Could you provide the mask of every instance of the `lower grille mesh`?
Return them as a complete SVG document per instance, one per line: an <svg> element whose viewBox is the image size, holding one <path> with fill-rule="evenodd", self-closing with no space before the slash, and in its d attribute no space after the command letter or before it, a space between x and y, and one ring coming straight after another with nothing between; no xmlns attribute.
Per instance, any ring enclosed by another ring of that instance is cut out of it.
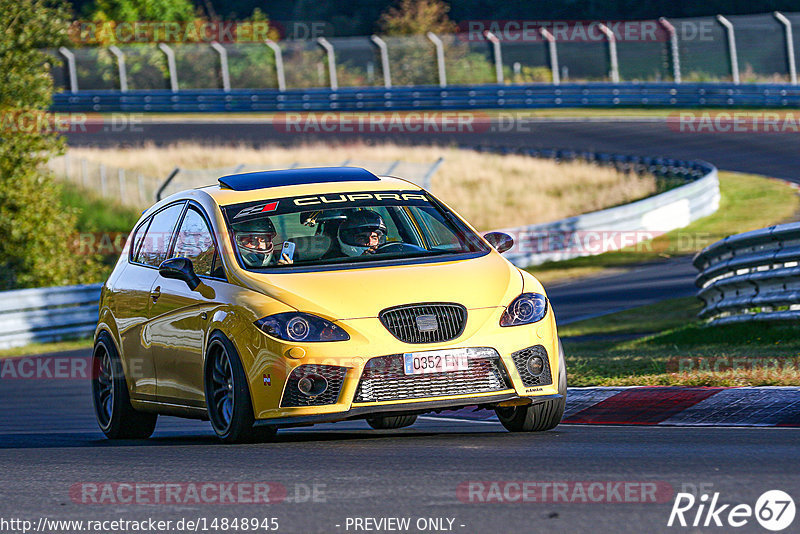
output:
<svg viewBox="0 0 800 534"><path fill-rule="evenodd" d="M511 355L515 365L524 385L530 387L548 385L552 384L552 377L549 365L549 360L547 352L544 346L540 345L536 345L516 352ZM533 355L541 357L544 363L542 373L537 376L531 374L528 369L527 364L528 359Z"/></svg>
<svg viewBox="0 0 800 534"><path fill-rule="evenodd" d="M281 403L282 407L318 406L337 403L347 368L336 366L308 364L299 366L294 369L287 380ZM311 374L322 375L327 381L328 387L322 394L315 396L309 396L300 392L297 386L300 379Z"/></svg>
<svg viewBox="0 0 800 534"><path fill-rule="evenodd" d="M404 375L404 358L401 354L372 358L367 362L356 392L355 402L378 402L443 396L481 393L504 390L511 387L504 368L497 353L490 349L483 354L494 352L494 356L469 358L469 370L413 375Z"/></svg>

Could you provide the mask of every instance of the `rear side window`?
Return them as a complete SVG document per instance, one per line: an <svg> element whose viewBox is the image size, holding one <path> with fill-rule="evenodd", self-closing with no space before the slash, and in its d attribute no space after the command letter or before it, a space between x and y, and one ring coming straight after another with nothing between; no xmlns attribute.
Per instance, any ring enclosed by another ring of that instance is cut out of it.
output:
<svg viewBox="0 0 800 534"><path fill-rule="evenodd" d="M190 208L186 213L177 234L174 252L174 257L184 257L192 261L195 272L199 275L211 276L214 269L214 262L216 249L211 232L202 215L195 208Z"/></svg>
<svg viewBox="0 0 800 534"><path fill-rule="evenodd" d="M184 202L178 204L174 204L160 211L153 216L148 228L142 240L142 243L134 259L135 262L144 264L153 267L157 267L166 259L170 242L176 225L184 206Z"/></svg>

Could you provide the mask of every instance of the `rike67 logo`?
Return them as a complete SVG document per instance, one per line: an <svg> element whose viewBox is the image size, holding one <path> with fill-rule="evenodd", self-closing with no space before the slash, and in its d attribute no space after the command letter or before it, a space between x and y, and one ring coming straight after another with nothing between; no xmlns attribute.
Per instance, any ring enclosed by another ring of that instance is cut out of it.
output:
<svg viewBox="0 0 800 534"><path fill-rule="evenodd" d="M743 503L735 505L718 503L720 494L716 491L710 498L708 494L702 494L698 499L690 493L677 493L668 521L667 526L696 527L721 527L725 526L737 528L749 524L753 518L764 528L771 531L782 531L791 525L795 517L795 504L791 496L780 490L771 490L762 494L756 501L755 506Z"/></svg>

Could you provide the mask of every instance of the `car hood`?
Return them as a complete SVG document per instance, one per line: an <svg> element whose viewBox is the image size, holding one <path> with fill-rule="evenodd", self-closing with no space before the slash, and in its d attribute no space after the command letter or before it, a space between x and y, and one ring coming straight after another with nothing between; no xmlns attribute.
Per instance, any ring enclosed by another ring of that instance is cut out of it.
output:
<svg viewBox="0 0 800 534"><path fill-rule="evenodd" d="M250 287L301 311L312 313L335 320L375 317L384 309L398 305L427 302L448 302L459 303L470 309L508 305L522 290L522 278L518 270L498 254L490 253L481 257L465 260L315 272L268 274L247 273L247 283Z"/></svg>

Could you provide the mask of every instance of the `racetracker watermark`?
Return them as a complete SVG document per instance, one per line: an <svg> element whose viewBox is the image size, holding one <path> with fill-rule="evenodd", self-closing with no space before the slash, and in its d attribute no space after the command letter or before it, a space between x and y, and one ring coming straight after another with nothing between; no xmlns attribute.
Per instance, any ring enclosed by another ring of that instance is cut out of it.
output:
<svg viewBox="0 0 800 534"><path fill-rule="evenodd" d="M492 123L490 116L483 113L447 111L443 112L385 112L349 113L345 112L295 113L277 114L272 120L273 127L277 132L299 134L318 133L476 133L489 131Z"/></svg>
<svg viewBox="0 0 800 534"><path fill-rule="evenodd" d="M688 111L686 112L672 113L667 118L667 124L670 130L683 133L800 133L800 112L786 111L710 111L694 112Z"/></svg>
<svg viewBox="0 0 800 534"><path fill-rule="evenodd" d="M655 20L622 21L615 20L469 20L459 24L459 39L470 41L483 41L487 39L486 32L490 32L502 42L513 43L540 43L552 39L559 43L604 43L609 40L605 30L612 32L615 40L620 42L639 43L667 42L670 38L669 26ZM714 28L718 26L712 19L704 21L681 21L675 24L676 37L682 42L694 41L707 42L714 40Z"/></svg>
<svg viewBox="0 0 800 534"><path fill-rule="evenodd" d="M58 133L63 134L136 132L142 132L143 115L139 113L112 113L105 115L100 114L47 112L39 110L5 110L0 112L0 133L4 132L14 134L27 134Z"/></svg>
<svg viewBox="0 0 800 534"><path fill-rule="evenodd" d="M0 359L0 379L7 380L54 379L76 379L85 380L90 378L92 374L92 361L90 357L48 356L37 356Z"/></svg>
<svg viewBox="0 0 800 534"><path fill-rule="evenodd" d="M661 481L618 481L602 480L598 481L466 481L459 484L456 491L458 499L464 503L585 503L652 504L669 502L674 494L673 488L669 483Z"/></svg>
<svg viewBox="0 0 800 534"><path fill-rule="evenodd" d="M272 482L229 482L209 481L207 482L163 482L155 483L133 482L85 482L73 484L69 491L70 498L75 504L98 505L131 504L143 505L230 504L269 504L287 501L287 489L283 484Z"/></svg>
<svg viewBox="0 0 800 534"><path fill-rule="evenodd" d="M74 43L84 45L111 44L174 43L208 43L217 42L222 44L237 43L262 43L270 37L271 28L269 22L259 22L211 21L197 20L189 22L155 21L83 21L74 21L69 30L69 36Z"/></svg>

